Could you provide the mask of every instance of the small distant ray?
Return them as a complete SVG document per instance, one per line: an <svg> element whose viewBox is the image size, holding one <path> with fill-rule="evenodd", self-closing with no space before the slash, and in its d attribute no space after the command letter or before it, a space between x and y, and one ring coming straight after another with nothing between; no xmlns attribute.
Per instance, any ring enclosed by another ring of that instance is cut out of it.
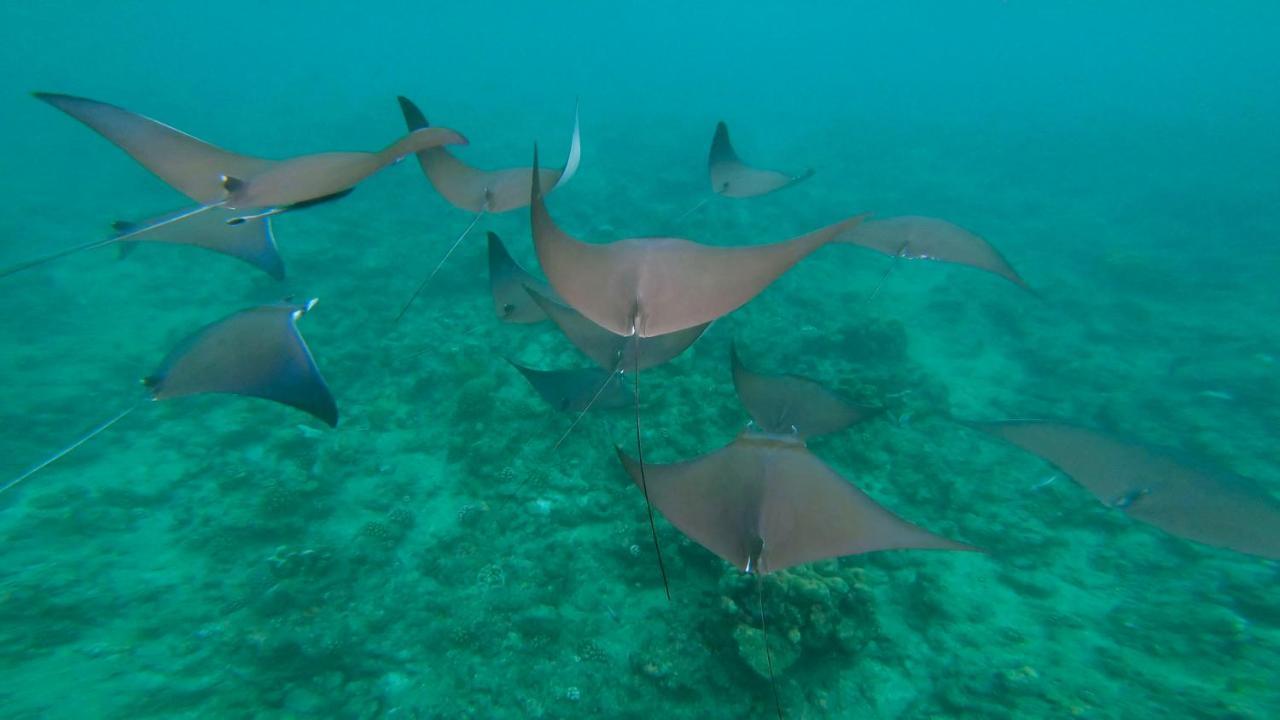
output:
<svg viewBox="0 0 1280 720"><path fill-rule="evenodd" d="M420 166L433 187L453 206L474 213L473 219L457 237L434 268L420 284L395 319L399 321L461 243L485 214L497 214L528 206L534 170L530 168L512 168L488 171L468 166L443 147L434 147L417 153ZM563 168L538 170L541 182L548 192L568 182L576 173L581 161L581 144L578 111L576 105L569 153ZM408 129L416 131L430 127L425 114L410 100L402 96L398 100Z"/></svg>
<svg viewBox="0 0 1280 720"><path fill-rule="evenodd" d="M624 384L621 374L597 367L561 370L536 370L508 360L511 365L520 372L546 403L558 411L584 412L592 405L608 409L615 409L630 406L633 394Z"/></svg>
<svg viewBox="0 0 1280 720"><path fill-rule="evenodd" d="M744 164L739 158L730 141L727 125L721 120L716 127L708 159L709 176L713 192L726 197L737 198L755 197L777 191L812 177L814 171L809 169L798 175L792 175L772 170L757 169Z"/></svg>
<svg viewBox="0 0 1280 720"><path fill-rule="evenodd" d="M894 549L975 550L969 546L938 536L896 517L809 452L802 439L792 435L771 435L745 431L727 447L687 462L645 465L650 500L668 520L690 538L742 571L764 575L804 563L855 554ZM640 485L640 465L619 448L618 456L633 481Z"/></svg>
<svg viewBox="0 0 1280 720"><path fill-rule="evenodd" d="M378 152L334 152L311 154L278 161L237 154L215 147L162 123L109 104L63 94L35 93L37 97L80 121L122 149L152 173L197 203L107 239L90 242L38 259L0 270L0 277L76 252L137 238L156 229L186 222L217 207L245 212L226 221L232 225L342 198L359 182L406 155L443 144L466 144L466 139L454 131L437 127L413 132Z"/></svg>
<svg viewBox="0 0 1280 720"><path fill-rule="evenodd" d="M260 306L241 311L204 327L180 342L163 361L155 372L143 380L152 401L206 393L232 394L265 399L291 406L308 413L331 426L336 426L338 419L336 403L296 325L297 320L317 303L314 299L302 304L284 303ZM0 493L10 489L122 420L140 405L140 401L101 424L70 445L1 487Z"/></svg>
<svg viewBox="0 0 1280 720"><path fill-rule="evenodd" d="M731 359L734 384L741 402L757 427L764 433L777 434L794 434L803 439L838 431L883 412L884 408L858 405L832 392L813 380L795 375L764 375L753 372L742 363L735 343L731 347Z"/></svg>
<svg viewBox="0 0 1280 720"><path fill-rule="evenodd" d="M642 370L666 363L681 354L702 335L711 323L706 323L676 332L652 338L642 344L638 358L635 352L636 343L629 338L612 333L596 324L573 309L542 294L534 287L526 286L524 290L542 312L552 320L573 345L594 361L600 368L615 372L629 371L637 367Z"/></svg>
<svg viewBox="0 0 1280 720"><path fill-rule="evenodd" d="M228 255L253 265L279 281L285 278L284 263L278 252L269 217L257 218L234 224L226 223L231 216L230 211L219 209L194 217L178 226L170 226L133 231L155 225L152 221L131 222L118 220L113 226L118 233L131 233L130 240L118 242L123 257L130 253L138 242L151 242L192 245Z"/></svg>
<svg viewBox="0 0 1280 720"><path fill-rule="evenodd" d="M547 315L530 297L527 287L555 302L560 302L549 285L533 276L516 262L498 236L492 232L488 232L488 251L490 286L496 314L504 322L522 324L538 323L547 319Z"/></svg>
<svg viewBox="0 0 1280 720"><path fill-rule="evenodd" d="M1084 487L1106 506L1121 509L1130 516L1181 538L1272 559L1280 559L1280 502L1250 478L1205 469L1177 460L1174 452L1123 441L1096 430L1051 420L1013 420L997 422L966 422L967 425L1004 440L1042 458Z"/></svg>
<svg viewBox="0 0 1280 720"><path fill-rule="evenodd" d="M852 230L842 239L846 242L875 250L896 259L924 259L966 265L999 275L1025 289L1034 292L992 245L982 238L958 226L940 219L918 216L900 216L865 222Z"/></svg>

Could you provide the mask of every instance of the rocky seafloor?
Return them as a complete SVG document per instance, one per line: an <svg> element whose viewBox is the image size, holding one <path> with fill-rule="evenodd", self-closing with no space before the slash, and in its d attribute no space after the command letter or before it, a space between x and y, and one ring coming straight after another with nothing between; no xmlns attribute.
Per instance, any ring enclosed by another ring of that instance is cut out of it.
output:
<svg viewBox="0 0 1280 720"><path fill-rule="evenodd" d="M641 497L615 460L613 445L633 443L631 410L592 412L556 451L551 447L573 417L548 409L503 358L545 368L587 364L550 326L501 326L487 300L482 233L472 237L398 326L393 313L468 217L443 205L408 162L374 179L349 199L276 222L290 277L282 286L233 261L183 248L149 247L118 263L102 250L6 280L0 359L9 389L1 418L6 472L14 473L132 400L135 382L185 333L234 309L292 294L322 299L300 324L338 400L343 420L332 432L293 410L240 398L200 397L150 405L0 500L0 715L13 718L250 716L351 718L770 717L774 712L759 623L761 596L786 717L981 718L1268 718L1280 715L1280 622L1275 563L1177 539L1106 508L1047 464L959 427L949 417L1061 416L1202 456L1275 488L1279 333L1267 277L1277 266L1274 249L1246 257L1230 250L1231 235L1277 227L1274 208L1251 228L1224 227L1212 218L1159 212L1195 184L1171 170L1143 196L1118 171L1101 183L1083 171L1037 176L1053 153L1032 151L1002 164L973 162L1007 137L919 147L875 137L804 184L756 202L716 201L678 223L673 219L702 197L697 162L666 169L656 159L625 165L626 134L596 131L599 160L549 201L563 227L592 241L665 231L723 244L777 240L860 210L933 213L979 230L1002 250L1040 295L965 268L906 262L870 297L889 260L857 248L827 247L712 329L686 355L643 374L642 422L647 462L668 462L720 448L745 425L728 376L731 338L758 370L808 374L851 396L885 402L885 415L810 444L816 454L897 514L985 553L887 552L812 564L765 578L762 588L658 519L673 599L664 598ZM94 229L139 188L127 183L95 195L33 201L23 226L43 248ZM518 212L481 221L532 266L526 215ZM793 151L842 141L836 132L796 139ZM700 126L674 137L701 153Z"/></svg>

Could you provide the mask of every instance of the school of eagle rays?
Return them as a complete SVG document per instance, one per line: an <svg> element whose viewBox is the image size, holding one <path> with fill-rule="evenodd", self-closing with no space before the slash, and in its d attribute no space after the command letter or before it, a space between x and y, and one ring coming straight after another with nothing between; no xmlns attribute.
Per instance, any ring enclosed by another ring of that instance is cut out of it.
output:
<svg viewBox="0 0 1280 720"><path fill-rule="evenodd" d="M890 257L888 269L868 295L873 297L901 261L924 260L959 264L997 277L1012 293L1037 294L986 238L943 219L919 216L878 217L856 212L805 234L764 244L727 247L673 237L624 238L605 243L583 243L556 224L546 197L573 178L583 158L578 112L575 107L569 152L560 168L544 168L534 145L531 164L489 171L469 166L448 148L469 144L462 132L432 125L412 100L398 98L407 133L374 152L321 152L274 161L225 150L151 118L108 103L61 94L35 93L35 97L89 127L191 201L158 217L114 222L115 233L0 269L0 278L82 251L116 245L123 255L141 241L187 245L231 256L279 280L286 270L274 238L274 218L346 197L362 180L413 154L425 177L446 201L471 217L394 318L403 319L451 254L488 214L525 211L542 277L518 265L499 236L488 232L489 287L499 322L527 324L550 321L593 365L567 368L529 368L507 359L549 406L567 415L564 436L546 439L555 448L592 408L633 408L635 444L617 448L617 458L647 506L654 557L668 598L671 588L655 526L655 511L694 541L741 571L758 577L819 560L883 550L981 550L905 521L840 476L806 447L806 440L876 418L884 408L852 402L813 378L753 371L734 344L726 357L740 402L751 420L729 445L680 463L647 464L641 434L642 371L674 359L695 343L710 324L752 300L791 267L829 245L831 254L872 250ZM1181 538L1270 559L1280 559L1280 503L1254 480L1184 459L1179 449L1154 447L1119 432L1097 429L1060 418L951 420L1039 456L1115 510ZM317 300L291 300L248 308L195 330L160 360L136 401L0 487L8 491L150 402L210 392L255 397L288 405L337 427L338 405L296 324ZM789 172L754 167L738 157L724 121L715 127L707 160L709 192L676 221L711 202L738 201L786 190L816 175L813 169ZM955 281L985 282L976 272Z"/></svg>

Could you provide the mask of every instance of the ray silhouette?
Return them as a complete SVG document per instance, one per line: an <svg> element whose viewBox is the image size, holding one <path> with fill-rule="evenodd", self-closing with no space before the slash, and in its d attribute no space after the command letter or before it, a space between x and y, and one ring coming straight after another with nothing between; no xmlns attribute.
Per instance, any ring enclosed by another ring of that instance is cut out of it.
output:
<svg viewBox="0 0 1280 720"><path fill-rule="evenodd" d="M1121 440L1099 431L1053 420L1014 420L998 422L967 422L963 423L1013 444L1057 467L1095 496L1104 505L1122 510L1133 519L1152 525L1181 538L1271 559L1280 559L1280 503L1254 480L1233 474L1211 470L1178 459L1175 452Z"/></svg>
<svg viewBox="0 0 1280 720"><path fill-rule="evenodd" d="M152 119L106 103L62 94L34 93L36 97L65 112L105 137L166 183L197 203L115 236L75 246L64 251L0 270L0 277L76 252L134 239L153 230L183 222L217 207L245 212L226 221L233 224L314 205L343 197L362 180L407 155L443 144L466 144L466 139L453 130L433 128L412 132L378 152L329 152L300 156L278 161L237 154L209 144Z"/></svg>
<svg viewBox="0 0 1280 720"><path fill-rule="evenodd" d="M977 550L975 548L935 535L896 516L839 475L806 449L803 439L795 435L763 434L748 430L722 449L686 462L644 466L616 447L617 456L630 477L673 525L688 537L743 572L756 575L762 630L777 715L782 716L767 638L761 579L764 575L809 562L855 554L896 549Z"/></svg>
<svg viewBox="0 0 1280 720"><path fill-rule="evenodd" d="M621 374L597 367L556 370L536 370L508 360L511 365L520 372L543 400L554 409L561 411L584 412L593 405L608 409L627 407L632 402L631 393L623 381Z"/></svg>
<svg viewBox="0 0 1280 720"><path fill-rule="evenodd" d="M219 209L193 217L179 226L156 227L154 222L149 220L138 222L117 221L113 226L119 234L132 233L130 240L118 241L122 257L131 252L139 242L149 242L192 245L234 257L258 268L277 280L284 280L285 272L283 261L278 252L269 217L256 218L233 224L226 223L233 214L229 211Z"/></svg>
<svg viewBox="0 0 1280 720"><path fill-rule="evenodd" d="M815 173L811 168L796 176L772 170L757 169L747 165L740 160L730 141L727 125L722 121L717 124L713 138L708 160L709 176L713 192L726 197L737 198L755 197L781 190L811 177Z"/></svg>
<svg viewBox="0 0 1280 720"><path fill-rule="evenodd" d="M417 153L420 165L428 180L447 202L458 208L473 213L473 219L455 239L442 258L405 303L396 319L401 319L460 244L485 214L497 214L525 207L530 202L530 191L534 170L530 168L512 168L488 171L468 166L443 147L435 147ZM578 110L576 105L569 152L563 168L538 170L541 183L550 191L568 182L576 172L581 162L581 146ZM398 99L408 130L416 131L430 127L425 114L410 100L402 96Z"/></svg>
<svg viewBox="0 0 1280 720"><path fill-rule="evenodd" d="M734 342L731 346L731 356L733 380L740 401L760 431L772 434L794 434L801 438L813 437L838 431L883 412L883 408L855 404L810 379L795 375L764 375L752 371L744 365Z"/></svg>
<svg viewBox="0 0 1280 720"><path fill-rule="evenodd" d="M297 330L296 321L317 303L314 299L304 303L283 303L260 306L241 311L206 326L181 341L165 358L154 373L144 379L148 400L156 401L198 394L217 393L260 398L291 406L310 414L331 426L336 426L338 418L336 404L304 340ZM67 447L0 487L1 493L17 485L123 419L141 404L141 400L99 425Z"/></svg>
<svg viewBox="0 0 1280 720"><path fill-rule="evenodd" d="M918 216L900 216L868 221L851 230L843 241L878 251L897 260L925 259L970 266L998 275L1029 291L1034 292L992 245L982 238L958 226L940 219ZM873 294L878 293L880 287L889 274L888 269Z"/></svg>
<svg viewBox="0 0 1280 720"><path fill-rule="evenodd" d="M529 273L514 260L501 240L494 232L488 232L488 248L490 287L496 315L504 322L522 324L538 323L547 319L547 315L530 296L525 286L533 289L538 294L559 303L559 299L547 284Z"/></svg>

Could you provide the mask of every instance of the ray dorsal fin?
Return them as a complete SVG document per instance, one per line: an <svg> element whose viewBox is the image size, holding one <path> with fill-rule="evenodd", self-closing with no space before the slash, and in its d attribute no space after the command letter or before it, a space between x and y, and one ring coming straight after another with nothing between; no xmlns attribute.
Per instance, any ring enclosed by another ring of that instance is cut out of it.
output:
<svg viewBox="0 0 1280 720"><path fill-rule="evenodd" d="M296 321L313 307L316 300L302 304L285 303L261 306L238 312L203 328L182 341L163 361L157 371L143 381L154 400L204 393L226 393L261 398L292 406L316 417L333 427L339 418L336 404L305 342L297 330Z"/></svg>

